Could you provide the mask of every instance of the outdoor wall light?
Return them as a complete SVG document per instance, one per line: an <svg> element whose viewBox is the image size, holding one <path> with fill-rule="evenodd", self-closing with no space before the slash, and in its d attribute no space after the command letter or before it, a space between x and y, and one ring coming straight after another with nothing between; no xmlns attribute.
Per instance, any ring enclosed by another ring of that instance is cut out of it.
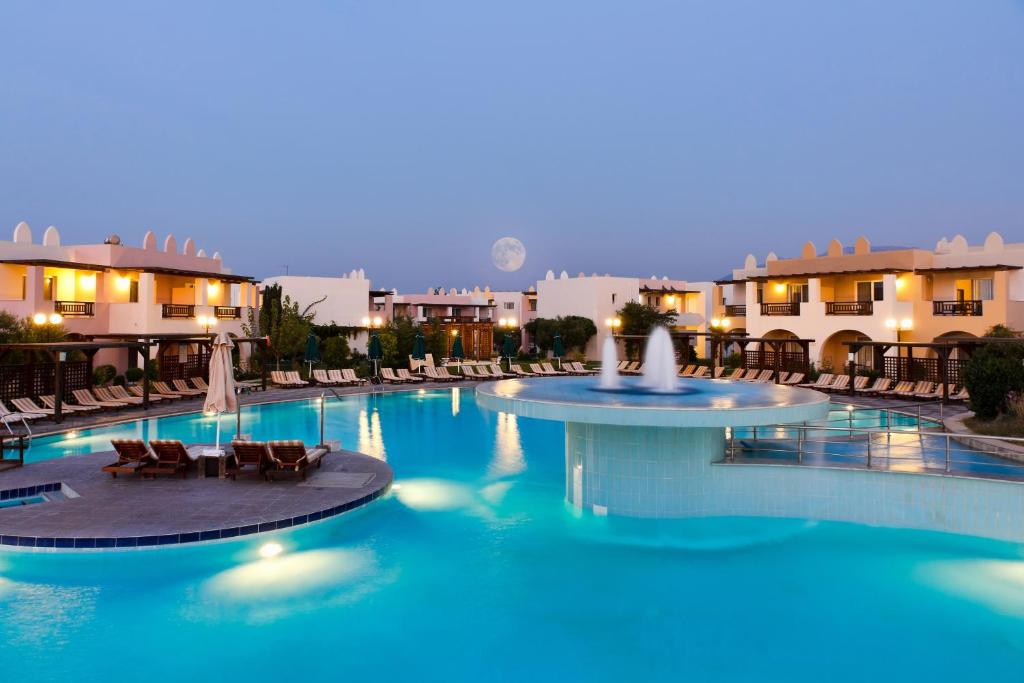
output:
<svg viewBox="0 0 1024 683"><path fill-rule="evenodd" d="M363 317L361 322L363 326L368 327L369 327L371 321L369 317Z"/></svg>
<svg viewBox="0 0 1024 683"><path fill-rule="evenodd" d="M605 325L609 328L614 330L621 327L621 319L617 318L609 318L605 320Z"/></svg>
<svg viewBox="0 0 1024 683"><path fill-rule="evenodd" d="M130 284L130 278L124 276L120 276L116 278L115 284L118 290L125 291L129 290Z"/></svg>
<svg viewBox="0 0 1024 683"><path fill-rule="evenodd" d="M43 313L36 313L32 319L34 324L38 325L42 325L46 324L47 320L47 315Z"/></svg>
<svg viewBox="0 0 1024 683"><path fill-rule="evenodd" d="M457 329L452 329L451 331L451 335L454 337L458 336L458 332L459 333Z"/></svg>
<svg viewBox="0 0 1024 683"><path fill-rule="evenodd" d="M783 283L778 283L774 285L774 289L776 293L782 294L786 291L786 287Z"/></svg>
<svg viewBox="0 0 1024 683"><path fill-rule="evenodd" d="M61 324L63 319L62 315L58 313L54 313L49 316L48 321L50 324L57 325Z"/></svg>
<svg viewBox="0 0 1024 683"><path fill-rule="evenodd" d="M382 318L378 316L379 317L375 317L373 323L375 327L380 327L382 324Z"/></svg>

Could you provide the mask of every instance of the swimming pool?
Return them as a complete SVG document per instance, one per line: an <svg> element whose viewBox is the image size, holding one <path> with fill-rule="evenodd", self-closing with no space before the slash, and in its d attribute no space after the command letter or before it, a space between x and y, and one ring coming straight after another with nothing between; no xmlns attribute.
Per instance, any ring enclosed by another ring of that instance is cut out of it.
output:
<svg viewBox="0 0 1024 683"><path fill-rule="evenodd" d="M388 498L332 522L250 541L156 551L81 555L0 553L0 671L13 680L152 681L219 678L242 681L353 678L487 680L766 680L960 679L1017 680L1024 657L1024 553L1019 545L925 532L773 519L633 520L590 516L565 505L563 425L477 410L472 392L455 390L348 398L327 404L326 437L389 462L396 472L396 488ZM212 418L181 417L35 440L30 460L105 449L110 436L176 437L200 441L213 437ZM317 440L318 406L303 402L259 407L243 415L243 430L257 438L288 436ZM278 557L263 560L258 550L271 539L285 548Z"/></svg>

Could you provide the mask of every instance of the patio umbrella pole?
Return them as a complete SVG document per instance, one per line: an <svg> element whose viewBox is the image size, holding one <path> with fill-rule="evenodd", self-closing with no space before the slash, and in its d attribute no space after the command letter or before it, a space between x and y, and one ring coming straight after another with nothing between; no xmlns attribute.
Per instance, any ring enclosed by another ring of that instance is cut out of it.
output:
<svg viewBox="0 0 1024 683"><path fill-rule="evenodd" d="M321 393L320 409L319 432L320 432L319 447L325 447L324 432L325 402L325 392Z"/></svg>

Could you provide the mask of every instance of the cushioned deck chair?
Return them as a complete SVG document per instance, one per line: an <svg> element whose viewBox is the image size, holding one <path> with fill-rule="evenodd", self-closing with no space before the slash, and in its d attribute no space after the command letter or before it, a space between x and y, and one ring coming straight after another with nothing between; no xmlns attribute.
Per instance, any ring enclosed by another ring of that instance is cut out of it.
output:
<svg viewBox="0 0 1024 683"><path fill-rule="evenodd" d="M346 369L341 369L342 377L352 384L367 384L369 380L365 378L361 378L356 375L354 369L348 368Z"/></svg>
<svg viewBox="0 0 1024 683"><path fill-rule="evenodd" d="M186 398L189 396L173 389L164 381L153 381L151 386L159 393L162 395L167 395L179 398Z"/></svg>
<svg viewBox="0 0 1024 683"><path fill-rule="evenodd" d="M98 407L113 408L121 408L126 407L129 403L118 401L108 401L98 400L90 391L83 389L73 390L72 394L79 403L83 405L93 405Z"/></svg>
<svg viewBox="0 0 1024 683"><path fill-rule="evenodd" d="M154 478L158 475L163 474L174 475L180 473L183 479L187 476L187 471L192 462L192 458L183 443L179 440L164 440L156 439L149 442L155 461L142 467L140 473L145 477L150 477Z"/></svg>
<svg viewBox="0 0 1024 683"><path fill-rule="evenodd" d="M300 374L296 371L286 371L285 374L289 381L296 386L304 386L309 384L309 382L301 379Z"/></svg>
<svg viewBox="0 0 1024 683"><path fill-rule="evenodd" d="M382 367L380 370L380 374L382 381L392 384L401 384L406 382L400 378L395 374L393 369L389 367Z"/></svg>
<svg viewBox="0 0 1024 683"><path fill-rule="evenodd" d="M191 378L191 381L194 387L204 392L209 392L209 386L204 378L196 376Z"/></svg>
<svg viewBox="0 0 1024 683"><path fill-rule="evenodd" d="M271 454L265 442L233 440L230 445L234 456L234 463L227 468L226 473L235 481L240 474L250 473L266 477L266 470L272 466Z"/></svg>
<svg viewBox="0 0 1024 683"><path fill-rule="evenodd" d="M190 387L186 381L182 379L172 380L172 385L177 392L188 396L198 396L206 393L202 390Z"/></svg>
<svg viewBox="0 0 1024 683"><path fill-rule="evenodd" d="M84 405L70 404L63 401L62 408L62 413L83 412L94 412L101 409L101 406ZM38 399L48 408L55 409L55 399L54 395L40 395Z"/></svg>
<svg viewBox="0 0 1024 683"><path fill-rule="evenodd" d="M780 383L786 385L799 385L803 381L804 377L804 373L795 372L790 374L786 377L781 380Z"/></svg>
<svg viewBox="0 0 1024 683"><path fill-rule="evenodd" d="M569 374L567 371L554 368L552 364L548 362L543 362L545 363L541 363L541 367L549 374L558 375L565 375Z"/></svg>
<svg viewBox="0 0 1024 683"><path fill-rule="evenodd" d="M155 398L158 400L172 400L182 398L180 395L165 394L157 391L153 388L149 393L151 400ZM136 385L127 388L128 394L138 397L143 397L143 387Z"/></svg>
<svg viewBox="0 0 1024 683"><path fill-rule="evenodd" d="M337 384L337 382L331 379L327 370L323 369L315 369L311 372L314 379L318 385L333 386Z"/></svg>
<svg viewBox="0 0 1024 683"><path fill-rule="evenodd" d="M891 384L891 380L884 377L878 377L872 385L868 386L865 384L859 387L855 385L854 390L856 393L871 394L887 390Z"/></svg>
<svg viewBox="0 0 1024 683"><path fill-rule="evenodd" d="M905 380L899 382L891 389L875 392L881 396L892 396L900 394L904 394L913 390L914 383L910 381Z"/></svg>
<svg viewBox="0 0 1024 683"><path fill-rule="evenodd" d="M746 370L742 368L735 368L730 375L724 377L724 379L731 380L738 380L743 378L746 372Z"/></svg>
<svg viewBox="0 0 1024 683"><path fill-rule="evenodd" d="M511 373L506 373L498 364L492 363L489 367L492 376L499 378L508 378L516 376Z"/></svg>
<svg viewBox="0 0 1024 683"><path fill-rule="evenodd" d="M691 377L696 370L697 366L698 365L692 364L686 366L679 374L679 376L684 377Z"/></svg>
<svg viewBox="0 0 1024 683"><path fill-rule="evenodd" d="M831 384L823 387L818 387L818 389L830 392L843 391L849 387L850 379L849 375L838 375Z"/></svg>
<svg viewBox="0 0 1024 683"><path fill-rule="evenodd" d="M103 387L95 387L93 390L93 394L100 400L106 402L122 402L131 405L140 405L144 402L142 398L129 396L124 398L115 397L109 388Z"/></svg>
<svg viewBox="0 0 1024 683"><path fill-rule="evenodd" d="M314 465L320 467L323 458L328 452L326 448L307 448L302 440L275 440L267 443L270 455L271 465L266 472L268 477L271 481L275 479L275 475L284 473L297 474L305 481L308 468Z"/></svg>
<svg viewBox="0 0 1024 683"><path fill-rule="evenodd" d="M527 376L532 377L537 375L535 373L525 370L520 366L515 364L511 364L511 369L514 374L520 376Z"/></svg>
<svg viewBox="0 0 1024 683"><path fill-rule="evenodd" d="M962 386L959 391L950 394L949 399L952 400L962 401L966 401L970 399L969 393L966 386Z"/></svg>
<svg viewBox="0 0 1024 683"><path fill-rule="evenodd" d="M114 400L122 400L127 402L140 404L143 402L141 394L137 395L129 393L124 386L113 385L107 388L110 394ZM151 402L158 402L166 399L163 395L151 393L149 397Z"/></svg>
<svg viewBox="0 0 1024 683"><path fill-rule="evenodd" d="M55 412L52 408L39 406L29 397L12 399L11 402L17 411L23 414L37 414L49 417L53 416Z"/></svg>
<svg viewBox="0 0 1024 683"><path fill-rule="evenodd" d="M119 474L138 474L146 466L154 462L151 452L142 439L116 439L110 442L118 456L117 461L101 468L101 471L110 473L114 479Z"/></svg>
<svg viewBox="0 0 1024 683"><path fill-rule="evenodd" d="M416 376L411 374L409 370L405 369L398 369L396 370L398 377L408 382L416 383L420 383L424 381L424 378Z"/></svg>
<svg viewBox="0 0 1024 683"><path fill-rule="evenodd" d="M815 388L822 388L831 384L835 376L833 373L823 373L818 376L817 381L799 384L800 387Z"/></svg>

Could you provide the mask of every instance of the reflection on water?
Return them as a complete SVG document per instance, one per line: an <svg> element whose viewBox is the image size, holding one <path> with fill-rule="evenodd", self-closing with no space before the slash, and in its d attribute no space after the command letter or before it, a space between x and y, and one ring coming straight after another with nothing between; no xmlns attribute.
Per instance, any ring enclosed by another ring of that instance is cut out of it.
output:
<svg viewBox="0 0 1024 683"><path fill-rule="evenodd" d="M387 454L383 439L381 423L378 410L375 406L370 413L364 408L360 408L358 421L359 425L357 451L383 461L387 461Z"/></svg>
<svg viewBox="0 0 1024 683"><path fill-rule="evenodd" d="M451 396L451 410L452 416L457 416L460 411L460 407L461 397L460 388L457 387L452 389Z"/></svg>
<svg viewBox="0 0 1024 683"><path fill-rule="evenodd" d="M508 476L518 474L526 469L526 463L523 452L519 428L516 415L499 411L497 415L494 456L488 468L488 474L492 477Z"/></svg>

